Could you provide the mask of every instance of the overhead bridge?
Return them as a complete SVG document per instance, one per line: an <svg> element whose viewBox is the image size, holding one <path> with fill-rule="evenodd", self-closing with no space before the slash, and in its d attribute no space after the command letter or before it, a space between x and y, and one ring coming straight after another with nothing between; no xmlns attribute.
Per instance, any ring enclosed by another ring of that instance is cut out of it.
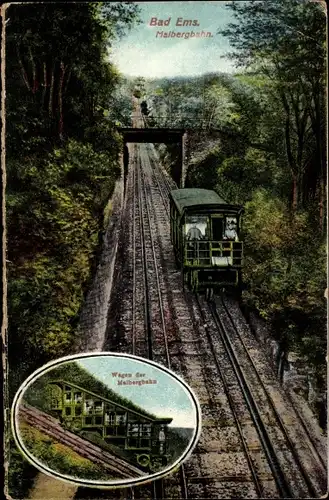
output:
<svg viewBox="0 0 329 500"><path fill-rule="evenodd" d="M125 179L128 171L129 154L128 152L127 143L153 143L176 144L178 145L178 150L177 159L174 166L173 165L171 174L175 182L181 187L183 187L182 182L186 168L185 167L186 152L187 130L182 128L134 128L118 127L117 130L123 136L124 148L124 161Z"/></svg>
<svg viewBox="0 0 329 500"><path fill-rule="evenodd" d="M117 129L123 136L125 144L126 142L134 143L166 143L164 144L173 143L180 143L186 131L185 129L161 128L127 128L121 127Z"/></svg>

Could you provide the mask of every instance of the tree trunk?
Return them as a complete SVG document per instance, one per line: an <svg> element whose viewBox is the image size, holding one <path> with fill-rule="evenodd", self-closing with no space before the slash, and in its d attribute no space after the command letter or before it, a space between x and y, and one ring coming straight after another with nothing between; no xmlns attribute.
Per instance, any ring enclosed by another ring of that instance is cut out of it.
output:
<svg viewBox="0 0 329 500"><path fill-rule="evenodd" d="M48 83L47 82L47 71L46 62L43 62L43 79L42 88L43 86L42 93L41 102L41 106L42 110L44 108L45 98L47 90Z"/></svg>
<svg viewBox="0 0 329 500"><path fill-rule="evenodd" d="M63 134L63 105L62 101L63 85L64 77L66 68L63 62L61 62L60 65L60 69L59 88L58 95L59 115L59 136L62 140Z"/></svg>
<svg viewBox="0 0 329 500"><path fill-rule="evenodd" d="M292 211L295 212L296 212L298 204L298 182L297 177L293 172L292 177Z"/></svg>
<svg viewBox="0 0 329 500"><path fill-rule="evenodd" d="M36 67L32 53L30 46L29 47L29 54L31 63L32 71L32 82L33 80L32 93L34 94L37 90L39 86L37 79L36 68Z"/></svg>
<svg viewBox="0 0 329 500"><path fill-rule="evenodd" d="M206 129L210 130L212 120L214 115L216 111L216 107L214 104L212 110L210 113L209 121L208 122L208 126L207 124Z"/></svg>
<svg viewBox="0 0 329 500"><path fill-rule="evenodd" d="M325 231L325 217L326 195L326 156L325 149L322 142L322 136L319 132L319 136L317 138L317 146L319 154L320 170L320 188L319 199L320 197L319 206L319 225L322 235Z"/></svg>
<svg viewBox="0 0 329 500"><path fill-rule="evenodd" d="M298 193L299 185L297 176L296 171L296 167L292 152L291 146L290 131L290 120L287 115L286 122L285 134L286 140L286 148L289 165L291 170L292 180L292 212L296 212L298 205Z"/></svg>
<svg viewBox="0 0 329 500"><path fill-rule="evenodd" d="M48 108L49 116L52 117L53 115L53 101L54 83L55 77L54 75L55 71L55 67L56 63L54 63L52 70L51 77L50 88L49 97L49 101Z"/></svg>
<svg viewBox="0 0 329 500"><path fill-rule="evenodd" d="M67 91L69 81L70 81L72 70L72 66L70 66L70 68L67 74L67 76L65 84L63 90L63 97Z"/></svg>
<svg viewBox="0 0 329 500"><path fill-rule="evenodd" d="M325 230L325 208L324 210L325 204L325 185L324 180L325 179L321 178L320 183L320 193L319 212L319 224L322 236L324 234Z"/></svg>
<svg viewBox="0 0 329 500"><path fill-rule="evenodd" d="M19 67L20 65L23 80L28 90L31 91L31 88L28 80L28 76L23 64L22 59L21 59L18 45L16 45L17 59L18 57Z"/></svg>

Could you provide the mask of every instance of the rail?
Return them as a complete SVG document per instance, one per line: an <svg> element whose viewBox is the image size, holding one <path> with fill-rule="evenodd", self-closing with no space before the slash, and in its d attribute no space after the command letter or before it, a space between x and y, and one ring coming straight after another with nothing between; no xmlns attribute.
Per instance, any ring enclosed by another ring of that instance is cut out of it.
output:
<svg viewBox="0 0 329 500"><path fill-rule="evenodd" d="M165 344L165 354L167 367L171 369L171 361L168 344L168 339L161 291L159 275L159 270L157 262L157 256L155 250L154 240L152 232L152 227L149 202L148 199L148 194L146 188L146 176L143 172L142 165L140 164L139 174L142 181L142 189L138 190L143 193L146 218L150 233L150 240L152 252L152 260L155 272L156 290L158 299L159 311L161 322L161 327L163 332L163 336ZM187 499L188 497L187 490L187 486L184 466L180 466L180 476L182 497L180 498ZM163 480L155 481L154 486L154 492L157 496L155 498L164 498L164 489ZM161 185L158 181L159 192L165 207L166 207L165 198ZM149 306L149 289L147 284L146 293L146 300ZM148 270L147 262L144 259L144 274L147 274ZM145 232L145 226L143 223L143 231L142 231L144 243L145 244L146 237ZM148 151L147 154L144 158L144 162L149 162ZM168 184L165 182L165 188L168 196ZM167 211L168 219L169 217L169 212ZM151 167L150 162L148 167Z"/></svg>
<svg viewBox="0 0 329 500"><path fill-rule="evenodd" d="M242 346L246 356L255 374L259 385L263 391L277 423L287 443L291 453L299 470L312 497L317 497L317 492L303 465L296 450L295 446L290 437L279 413L259 373L254 361L251 356L241 335L236 326L231 314L222 296L220 301L233 329L235 334L238 338ZM215 315L220 319L216 309ZM227 331L226 334L228 336Z"/></svg>
<svg viewBox="0 0 329 500"><path fill-rule="evenodd" d="M43 432L63 444L68 446L80 455L100 465L104 468L113 473L118 474L121 479L129 479L146 475L143 471L125 461L117 455L109 452L65 429L54 419L45 413L33 407L22 406L18 415L28 423L36 427Z"/></svg>
<svg viewBox="0 0 329 500"><path fill-rule="evenodd" d="M214 348L213 340L209 329L206 320L202 306L199 299L197 293L195 296L199 311L204 323L204 326L208 340L215 363L219 374L223 384L225 394L228 400L229 404L241 441L243 448L244 453L246 457L247 461L255 486L259 499L263 497L263 489L260 481L258 475L257 469L254 464L250 453L248 447L239 419L229 387L225 374Z"/></svg>
<svg viewBox="0 0 329 500"><path fill-rule="evenodd" d="M218 333L228 355L247 405L254 424L258 434L278 489L282 498L294 498L292 491L283 471L273 445L266 429L266 427L261 416L260 411L244 374L240 366L239 361L236 355L231 341L223 323L214 305L209 303L209 308L217 328Z"/></svg>

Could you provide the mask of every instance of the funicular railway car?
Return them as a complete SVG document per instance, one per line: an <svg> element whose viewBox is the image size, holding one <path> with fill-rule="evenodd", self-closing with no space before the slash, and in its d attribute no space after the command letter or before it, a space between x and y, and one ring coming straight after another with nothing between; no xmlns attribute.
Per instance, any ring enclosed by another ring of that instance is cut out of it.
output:
<svg viewBox="0 0 329 500"><path fill-rule="evenodd" d="M224 288L227 289L240 290L241 282L241 272L243 260L243 245L239 238L243 208L240 206L227 203L215 192L211 190L186 188L170 191L170 207L171 239L174 249L177 266L182 269L184 282L191 290L200 292L205 291L209 299L214 292Z"/></svg>
<svg viewBox="0 0 329 500"><path fill-rule="evenodd" d="M60 420L62 424L73 432L89 431L89 433L97 433L105 443L110 444L117 450L124 450L123 458L128 458L131 463L136 464L145 471L155 471L167 465L169 461L167 428L173 418L158 418L145 411L141 413L89 391L73 383L62 380L55 380L48 383L50 394L50 412Z"/></svg>

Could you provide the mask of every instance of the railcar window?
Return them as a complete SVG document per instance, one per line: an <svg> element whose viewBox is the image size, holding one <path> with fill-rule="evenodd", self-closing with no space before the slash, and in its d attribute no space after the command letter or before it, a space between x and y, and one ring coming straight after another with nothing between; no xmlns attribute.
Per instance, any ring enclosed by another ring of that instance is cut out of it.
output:
<svg viewBox="0 0 329 500"><path fill-rule="evenodd" d="M150 436L151 434L151 425L149 424L142 424L141 427L141 435L144 436Z"/></svg>
<svg viewBox="0 0 329 500"><path fill-rule="evenodd" d="M116 418L116 424L119 425L125 424L126 420L126 413L117 413Z"/></svg>
<svg viewBox="0 0 329 500"><path fill-rule="evenodd" d="M237 234L237 219L234 217L226 217L225 222L225 228L223 238L226 240L232 240L237 241L238 237Z"/></svg>
<svg viewBox="0 0 329 500"><path fill-rule="evenodd" d="M97 413L101 413L103 409L103 403L101 402L95 402L95 412Z"/></svg>
<svg viewBox="0 0 329 500"><path fill-rule="evenodd" d="M186 239L190 241L192 240L209 239L209 220L208 216L198 215L191 216L185 216L185 233Z"/></svg>
<svg viewBox="0 0 329 500"><path fill-rule="evenodd" d="M65 402L71 402L71 393L65 393Z"/></svg>
<svg viewBox="0 0 329 500"><path fill-rule="evenodd" d="M74 395L74 399L76 403L80 403L82 400L82 393L80 392L76 392Z"/></svg>
<svg viewBox="0 0 329 500"><path fill-rule="evenodd" d="M137 424L128 424L128 428L127 433L129 436L138 436L139 434L139 425Z"/></svg>
<svg viewBox="0 0 329 500"><path fill-rule="evenodd" d="M89 414L93 413L93 402L94 404L93 400L86 400L85 403L85 411L88 415Z"/></svg>

